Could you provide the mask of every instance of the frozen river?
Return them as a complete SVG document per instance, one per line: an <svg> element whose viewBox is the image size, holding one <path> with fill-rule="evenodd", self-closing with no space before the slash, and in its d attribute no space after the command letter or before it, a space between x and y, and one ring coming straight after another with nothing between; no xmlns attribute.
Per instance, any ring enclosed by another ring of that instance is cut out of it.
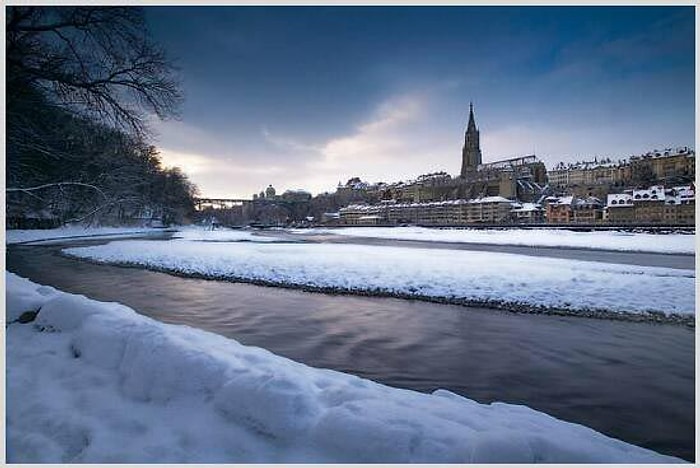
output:
<svg viewBox="0 0 700 468"><path fill-rule="evenodd" d="M563 419L584 424L605 434L667 454L694 460L694 330L676 325L663 325L511 313L395 299L328 295L291 290L184 278L138 269L92 264L60 256L60 245L8 247L7 269L42 284L105 301L118 301L163 322L185 324L222 334L249 345L255 345L309 365L344 371L394 386L424 391L445 388L481 402L499 401L521 403ZM629 263L684 267L692 256L606 253L574 251L571 255L604 256L617 263L621 257ZM106 241L83 241L69 245L88 245ZM562 249L551 249L550 255L565 255Z"/></svg>

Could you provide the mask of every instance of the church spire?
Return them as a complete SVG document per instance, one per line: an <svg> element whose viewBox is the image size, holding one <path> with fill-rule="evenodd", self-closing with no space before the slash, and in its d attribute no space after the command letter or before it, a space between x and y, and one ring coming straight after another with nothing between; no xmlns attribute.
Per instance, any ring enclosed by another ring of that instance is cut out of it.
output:
<svg viewBox="0 0 700 468"><path fill-rule="evenodd" d="M482 162L482 158L479 141L479 132L476 126L473 109L473 103L470 101L469 114L469 119L465 136L465 141L462 152L462 167L460 175L464 178L469 173L476 171Z"/></svg>

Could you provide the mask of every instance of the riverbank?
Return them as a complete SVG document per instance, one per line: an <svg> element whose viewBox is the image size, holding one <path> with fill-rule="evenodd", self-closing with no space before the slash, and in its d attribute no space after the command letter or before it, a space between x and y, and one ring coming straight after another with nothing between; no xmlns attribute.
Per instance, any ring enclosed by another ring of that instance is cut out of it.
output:
<svg viewBox="0 0 700 468"><path fill-rule="evenodd" d="M692 323L694 318L694 271L678 269L635 266L488 252L445 250L361 245L357 244L245 242L216 243L179 239L168 241L116 241L97 246L68 248L62 253L91 261L146 268L185 276L280 287L293 287L315 292L393 297L470 306L482 306L531 313L569 314L590 317L607 317L618 312L623 320L639 313L639 320Z"/></svg>
<svg viewBox="0 0 700 468"><path fill-rule="evenodd" d="M243 277L238 277L224 274L220 275L210 273L184 272L175 268L160 267L136 262L110 262L81 257L77 257L86 262L98 265L113 265L124 268L142 269L169 274L183 278L188 278L249 284L266 287L289 289L313 293L367 297L390 298L421 301L430 303L461 306L463 307L492 309L517 314L538 314L556 316L565 316L594 319L678 325L695 328L695 316L690 314L668 313L653 311L629 312L602 309L584 308L577 309L556 307L551 305L540 305L514 301L469 299L465 298L423 295L379 288L368 289L364 288L346 288L334 286L318 286L280 281L273 281ZM76 257L68 254L67 257Z"/></svg>
<svg viewBox="0 0 700 468"><path fill-rule="evenodd" d="M390 385L430 393L441 387L484 403L496 401L523 404L565 420L580 423L611 436L664 453L694 460L694 330L671 325L527 314L379 297L309 293L294 289L262 287L249 284L199 280L133 268L93 264L59 255L67 245L95 245L106 241L97 239L28 246L10 246L7 257L8 268L43 284L106 301L123 303L160 321L208 330L316 367L336 369Z"/></svg>
<svg viewBox="0 0 700 468"><path fill-rule="evenodd" d="M8 297L7 360L8 377L8 462L96 463L199 462L253 462L534 463L622 463L677 462L681 461L615 440L580 425L563 422L529 408L498 403L483 405L443 390L430 395L396 389L337 372L311 368L203 331L155 322L122 305L102 303L41 286L8 273L6 280ZM23 323L14 321L29 310L37 312Z"/></svg>
<svg viewBox="0 0 700 468"><path fill-rule="evenodd" d="M505 229L484 228L465 228L389 227L339 227L335 228L292 229L289 232L306 236L323 235L329 234L342 237L383 239L461 244L540 247L538 248L560 248L647 253L682 254L692 255L695 251L695 235L686 233L651 234L642 232L627 232L619 230L580 232L568 229L533 227L528 229L521 227L513 227Z"/></svg>
<svg viewBox="0 0 700 468"><path fill-rule="evenodd" d="M126 237L132 237L148 235L158 235L176 232L176 229L168 228L121 227L100 227L78 226L66 226L58 228L50 229L18 230L7 230L5 233L5 241L6 245L20 244L26 244L38 242L49 242L73 239L80 239L99 238L108 239Z"/></svg>

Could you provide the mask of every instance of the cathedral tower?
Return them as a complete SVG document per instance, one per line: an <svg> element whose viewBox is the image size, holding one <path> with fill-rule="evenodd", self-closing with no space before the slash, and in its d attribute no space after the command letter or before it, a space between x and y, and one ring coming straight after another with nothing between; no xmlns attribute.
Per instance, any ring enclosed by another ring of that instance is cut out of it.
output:
<svg viewBox="0 0 700 468"><path fill-rule="evenodd" d="M462 166L460 176L465 179L467 173L474 172L477 170L478 165L482 164L482 158L479 140L479 132L476 126L473 111L473 104L470 102L469 120L465 136L465 141L462 153Z"/></svg>

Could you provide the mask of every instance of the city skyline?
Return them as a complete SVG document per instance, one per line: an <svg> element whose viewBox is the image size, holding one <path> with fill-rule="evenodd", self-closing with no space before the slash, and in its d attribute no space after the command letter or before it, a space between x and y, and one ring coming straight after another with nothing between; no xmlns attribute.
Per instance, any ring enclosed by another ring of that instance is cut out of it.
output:
<svg viewBox="0 0 700 468"><path fill-rule="evenodd" d="M369 182L395 182L438 170L458 175L470 101L474 104L484 163L535 153L547 165L597 157L616 159L670 146L694 146L694 12L692 7L285 7L151 8L146 11L154 36L179 61L186 97L181 120L154 124L165 165L180 165L199 186L203 196L248 198L271 184L279 190L304 189L314 193L333 191L338 182L357 176ZM172 26L185 15L184 32Z"/></svg>

